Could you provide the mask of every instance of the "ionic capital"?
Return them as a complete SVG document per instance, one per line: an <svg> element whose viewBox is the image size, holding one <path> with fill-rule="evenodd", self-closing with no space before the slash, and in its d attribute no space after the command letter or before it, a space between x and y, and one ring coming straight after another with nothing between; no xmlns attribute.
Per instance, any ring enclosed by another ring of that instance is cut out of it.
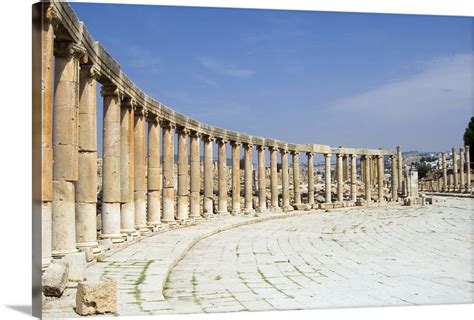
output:
<svg viewBox="0 0 474 320"><path fill-rule="evenodd" d="M88 79L94 80L98 80L100 77L101 76L99 68L94 64L81 64L80 67L80 75Z"/></svg>
<svg viewBox="0 0 474 320"><path fill-rule="evenodd" d="M54 52L55 56L60 57L71 57L79 60L82 64L86 64L88 61L88 55L86 49L82 46L74 42L57 42L55 48Z"/></svg>
<svg viewBox="0 0 474 320"><path fill-rule="evenodd" d="M45 9L44 16L45 20L49 22L54 24L58 22L59 18L58 14L55 8L49 2L49 4Z"/></svg>
<svg viewBox="0 0 474 320"><path fill-rule="evenodd" d="M123 99L121 105L126 108L130 108L133 111L135 111L137 107L137 102L134 98L130 97L123 97Z"/></svg>
<svg viewBox="0 0 474 320"><path fill-rule="evenodd" d="M215 141L215 138L213 136L209 135L202 135L202 140L206 143L211 143Z"/></svg>
<svg viewBox="0 0 474 320"><path fill-rule="evenodd" d="M176 124L175 123L168 120L164 120L160 121L160 126L165 129L171 129L169 130L176 128Z"/></svg>
<svg viewBox="0 0 474 320"><path fill-rule="evenodd" d="M123 94L115 84L110 83L108 84L104 84L101 89L101 96L104 97L116 97L122 100L122 98Z"/></svg>
<svg viewBox="0 0 474 320"><path fill-rule="evenodd" d="M266 147L263 145L257 145L256 148L258 151L264 151Z"/></svg>
<svg viewBox="0 0 474 320"><path fill-rule="evenodd" d="M230 142L232 146L240 146L243 144L239 141L232 141Z"/></svg>
<svg viewBox="0 0 474 320"><path fill-rule="evenodd" d="M131 106L133 106L132 110L133 110L136 116L147 118L148 114L149 114L148 109L144 106L137 103L134 103L136 104Z"/></svg>
<svg viewBox="0 0 474 320"><path fill-rule="evenodd" d="M283 154L288 154L288 149L284 148L282 148L281 150L280 148L280 152L283 156Z"/></svg>
<svg viewBox="0 0 474 320"><path fill-rule="evenodd" d="M176 130L178 134L184 135L186 136L190 134L190 130L187 128L183 126L177 126Z"/></svg>
<svg viewBox="0 0 474 320"><path fill-rule="evenodd" d="M202 133L199 132L194 130L190 130L190 136L193 138L198 138L198 139L202 137Z"/></svg>
<svg viewBox="0 0 474 320"><path fill-rule="evenodd" d="M298 157L300 152L295 150L290 150L290 152L293 156L298 155Z"/></svg>

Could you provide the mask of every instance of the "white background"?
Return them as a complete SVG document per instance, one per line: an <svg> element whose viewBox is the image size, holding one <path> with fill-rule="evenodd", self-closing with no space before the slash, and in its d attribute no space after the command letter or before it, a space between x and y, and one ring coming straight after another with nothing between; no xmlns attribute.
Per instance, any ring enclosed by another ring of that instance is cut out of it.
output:
<svg viewBox="0 0 474 320"><path fill-rule="evenodd" d="M1 267L0 278L0 319L21 319L30 317L31 301L31 109L31 6L33 1L6 1L2 3L1 32L1 69L0 131L1 135L0 154L0 222ZM344 11L406 13L474 16L474 5L472 0L301 0L177 0L173 1L143 0L136 3L157 4L169 4L241 7L248 7ZM471 318L474 313L474 305L461 305L357 309L344 309L305 311L225 314L227 319L243 319L257 316L266 318L285 319L292 317L311 319L318 317L325 319L341 318L370 319L403 319L409 317L440 319L453 318L458 319ZM220 319L222 315L166 316L152 317L167 319ZM132 1L102 1L103 2L128 3ZM143 319L143 317L130 317L126 319Z"/></svg>

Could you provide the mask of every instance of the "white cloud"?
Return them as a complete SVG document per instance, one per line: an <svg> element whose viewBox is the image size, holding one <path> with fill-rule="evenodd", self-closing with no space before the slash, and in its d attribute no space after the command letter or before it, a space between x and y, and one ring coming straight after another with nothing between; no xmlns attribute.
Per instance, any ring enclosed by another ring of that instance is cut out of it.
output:
<svg viewBox="0 0 474 320"><path fill-rule="evenodd" d="M441 57L421 64L418 72L408 77L384 84L356 95L342 98L330 105L327 111L328 122L332 122L345 129L346 135L342 141L353 144L355 139L360 139L362 145L367 141L378 143L381 147L392 146L404 141L409 148L428 149L443 148L453 144L459 144L466 124L473 111L473 73L474 57L473 53Z"/></svg>
<svg viewBox="0 0 474 320"><path fill-rule="evenodd" d="M207 69L217 74L222 75L233 77L242 78L248 78L252 77L255 73L255 71L250 69L240 68L230 64L211 58L199 58L200 64Z"/></svg>

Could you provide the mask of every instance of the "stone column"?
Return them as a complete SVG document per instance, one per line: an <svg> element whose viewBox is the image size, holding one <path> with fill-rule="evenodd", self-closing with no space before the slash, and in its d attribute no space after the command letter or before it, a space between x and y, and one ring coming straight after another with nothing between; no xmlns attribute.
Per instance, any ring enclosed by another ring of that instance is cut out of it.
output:
<svg viewBox="0 0 474 320"><path fill-rule="evenodd" d="M84 53L82 48L72 43L59 43L56 51L55 76L55 88L53 116L53 187L52 214L52 255L57 257L76 252L75 203L75 183L78 177L78 122L79 100L79 60Z"/></svg>
<svg viewBox="0 0 474 320"><path fill-rule="evenodd" d="M225 215L229 214L227 206L228 187L227 176L227 170L226 139L220 138L218 141L218 213L221 215Z"/></svg>
<svg viewBox="0 0 474 320"><path fill-rule="evenodd" d="M403 162L401 148L400 146L397 146L397 156L398 182L398 189L401 190L402 188L403 176L403 172L402 170L403 166Z"/></svg>
<svg viewBox="0 0 474 320"><path fill-rule="evenodd" d="M163 163L162 186L163 190L162 195L162 213L161 222L169 224L175 224L175 206L174 171L174 132L175 124L171 122L167 121L162 123L163 155Z"/></svg>
<svg viewBox="0 0 474 320"><path fill-rule="evenodd" d="M464 192L465 185L465 181L464 168L465 167L464 162L465 159L464 150L463 148L460 148L459 159L460 157L460 163L459 168L460 172L459 177L459 192Z"/></svg>
<svg viewBox="0 0 474 320"><path fill-rule="evenodd" d="M343 181L348 181L349 179L349 156L347 155L343 155L342 159L343 161Z"/></svg>
<svg viewBox="0 0 474 320"><path fill-rule="evenodd" d="M271 199L271 203L270 210L272 211L276 211L280 210L279 206L278 197L278 180L277 157L277 148L273 146L271 146L270 148L269 146L270 158L270 167Z"/></svg>
<svg viewBox="0 0 474 320"><path fill-rule="evenodd" d="M203 214L205 217L209 217L214 213L213 206L213 192L214 194L213 187L213 152L212 143L214 139L210 136L203 136L204 146L204 189L203 210Z"/></svg>
<svg viewBox="0 0 474 320"><path fill-rule="evenodd" d="M120 174L121 210L121 232L124 234L131 234L135 232L135 214L134 191L134 110L137 104L133 99L128 98L122 101L121 110L121 122L120 151Z"/></svg>
<svg viewBox="0 0 474 320"><path fill-rule="evenodd" d="M339 202L343 202L343 193L344 189L343 174L343 155L341 154L336 154L337 160L337 164L336 162L337 168L337 201Z"/></svg>
<svg viewBox="0 0 474 320"><path fill-rule="evenodd" d="M471 190L471 175L470 156L470 146L466 145L468 146L465 146L466 150L466 188L466 192L470 192Z"/></svg>
<svg viewBox="0 0 474 320"><path fill-rule="evenodd" d="M241 214L240 197L240 142L233 141L231 142L232 150L232 214Z"/></svg>
<svg viewBox="0 0 474 320"><path fill-rule="evenodd" d="M188 172L189 168L188 157L188 148L187 137L189 133L188 129L181 127L177 129L178 137L178 193L177 216L177 220L183 223L187 222L189 218L189 179Z"/></svg>
<svg viewBox="0 0 474 320"><path fill-rule="evenodd" d="M147 205L148 209L147 222L148 227L153 230L161 224L161 154L160 123L158 117L155 115L150 114L148 124L148 157L147 166L148 170L147 175L147 187L148 191L147 196Z"/></svg>
<svg viewBox="0 0 474 320"><path fill-rule="evenodd" d="M290 205L289 190L289 175L288 154L288 150L284 149L281 149L280 152L281 152L282 170L282 198L283 208L282 208L284 212L292 211L293 209L294 208Z"/></svg>
<svg viewBox="0 0 474 320"><path fill-rule="evenodd" d="M308 184L308 204L313 208L315 205L315 201L314 194L315 196L314 175L314 155L312 152L308 152L307 155L307 164Z"/></svg>
<svg viewBox="0 0 474 320"><path fill-rule="evenodd" d="M393 155L390 156L391 162L391 174L392 182L391 180L392 186L391 184L392 192L392 201L398 201L398 183L397 164L397 158Z"/></svg>
<svg viewBox="0 0 474 320"><path fill-rule="evenodd" d="M96 80L99 75L96 69L91 65L83 65L81 68L79 90L79 109L78 146L79 150L78 159L78 179L76 183L76 246L79 248L93 248L93 252L97 255L101 251L98 247L97 236L97 222L96 218L97 212L97 137L96 114Z"/></svg>
<svg viewBox="0 0 474 320"><path fill-rule="evenodd" d="M354 154L352 154L351 157L351 200L354 202L358 201L357 200L357 170L356 157L358 157Z"/></svg>
<svg viewBox="0 0 474 320"><path fill-rule="evenodd" d="M365 155L364 158L364 164L366 168L365 173L365 195L367 203L368 205L371 201L371 184L370 182L371 180L370 171L372 171L367 169L371 167L371 157L367 155Z"/></svg>
<svg viewBox="0 0 474 320"><path fill-rule="evenodd" d="M332 203L331 194L331 154L327 153L328 154L324 154L325 160L325 197L326 203Z"/></svg>
<svg viewBox="0 0 474 320"><path fill-rule="evenodd" d="M252 156L252 152L253 146L250 144L245 144L244 151L244 180L245 186L244 184L245 194L245 214L249 214L254 212L253 205L253 171Z"/></svg>
<svg viewBox="0 0 474 320"><path fill-rule="evenodd" d="M446 156L444 152L441 153L442 169L442 190L444 192L448 191L448 184L447 171L446 160Z"/></svg>
<svg viewBox="0 0 474 320"><path fill-rule="evenodd" d="M452 153L453 171L453 191L458 191L459 182L458 181L458 171L456 155L456 150L454 146L452 149Z"/></svg>
<svg viewBox="0 0 474 320"><path fill-rule="evenodd" d="M53 192L53 165L52 120L53 86L54 36L53 21L57 15L49 5L44 15L42 27L42 93L42 108L41 112L42 120L42 135L41 139L42 147L42 173L41 177L42 181L41 188L42 210L41 216L42 238L42 268L44 269L51 263L51 246L52 232L51 228Z"/></svg>
<svg viewBox="0 0 474 320"><path fill-rule="evenodd" d="M191 160L190 169L190 219L197 220L201 219L201 207L200 200L201 180L200 157L200 139L201 135L196 132L192 132L190 136L190 162Z"/></svg>
<svg viewBox="0 0 474 320"><path fill-rule="evenodd" d="M377 167L378 171L377 175L378 179L378 200L379 202L383 202L384 200L384 194L383 190L384 184L384 157L383 155L379 155L378 157L377 155Z"/></svg>
<svg viewBox="0 0 474 320"><path fill-rule="evenodd" d="M297 151L292 151L293 173L293 177L294 205L297 206L301 204L300 175L300 163L299 152Z"/></svg>
<svg viewBox="0 0 474 320"><path fill-rule="evenodd" d="M454 191L454 176L453 174L449 174L448 179L448 191Z"/></svg>
<svg viewBox="0 0 474 320"><path fill-rule="evenodd" d="M121 133L120 124L120 106L121 94L115 85L103 85L101 93L104 99L103 102L103 109L104 113L103 120L103 149L102 190L103 194L102 199L102 234L99 236L104 239L111 239L115 243L123 242L124 239L121 233L121 211L120 204L121 200L120 179L120 137Z"/></svg>
<svg viewBox="0 0 474 320"><path fill-rule="evenodd" d="M147 113L144 107L137 106L137 108L134 116L135 120L134 131L134 191L135 213L135 228L143 234L149 232L147 225L147 198L146 194L147 190L146 171L146 153L145 120Z"/></svg>
<svg viewBox="0 0 474 320"><path fill-rule="evenodd" d="M258 147L257 145L258 163L258 199L258 207L257 211L259 212L263 212L267 210L266 201L266 197L265 162L265 147L260 145Z"/></svg>

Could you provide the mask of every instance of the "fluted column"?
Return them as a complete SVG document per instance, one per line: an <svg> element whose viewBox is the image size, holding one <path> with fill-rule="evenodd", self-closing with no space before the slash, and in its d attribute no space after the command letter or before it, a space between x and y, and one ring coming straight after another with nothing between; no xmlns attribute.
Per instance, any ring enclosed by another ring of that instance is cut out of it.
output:
<svg viewBox="0 0 474 320"><path fill-rule="evenodd" d="M121 203L120 176L120 137L121 133L120 124L120 105L121 95L115 85L103 85L101 93L104 99L103 106L104 110L103 123L103 164L102 187L103 192L102 203L102 234L99 236L104 239L110 238L115 243L123 242L123 238L120 230L121 224L120 201Z"/></svg>
<svg viewBox="0 0 474 320"><path fill-rule="evenodd" d="M245 214L254 213L253 204L253 180L253 175L252 152L253 146L250 144L244 144L244 180Z"/></svg>
<svg viewBox="0 0 474 320"><path fill-rule="evenodd" d="M134 133L134 191L135 213L135 228L139 230L142 233L150 232L147 226L147 198L146 194L147 190L146 171L146 144L145 127L146 109L138 105L134 116L135 120Z"/></svg>
<svg viewBox="0 0 474 320"><path fill-rule="evenodd" d="M203 210L203 214L206 218L212 215L214 211L213 206L214 201L213 198L213 167L214 169L213 160L213 152L212 143L214 139L210 136L203 136L204 146L204 189Z"/></svg>
<svg viewBox="0 0 474 320"><path fill-rule="evenodd" d="M84 52L82 48L72 43L59 43L56 49L55 79L55 88L53 116L53 190L52 213L52 256L62 256L69 253L76 252L75 204L75 183L78 177L78 120L79 98L79 59Z"/></svg>
<svg viewBox="0 0 474 320"><path fill-rule="evenodd" d="M289 190L289 175L288 154L288 150L284 149L281 149L280 152L281 152L282 172L282 200L283 206L282 208L284 212L292 211L293 209L294 208L290 205Z"/></svg>
<svg viewBox="0 0 474 320"><path fill-rule="evenodd" d="M397 158L393 155L390 156L391 162L391 181L392 201L398 201L398 185L397 162Z"/></svg>
<svg viewBox="0 0 474 320"><path fill-rule="evenodd" d="M220 138L218 141L218 214L225 215L229 214L228 210L227 199L228 193L227 170L227 166L226 143L227 143L226 139Z"/></svg>
<svg viewBox="0 0 474 320"><path fill-rule="evenodd" d="M200 139L201 135L196 132L192 132L190 135L190 162L191 160L190 169L190 219L196 220L201 218L201 207L200 200L201 180L200 157Z"/></svg>
<svg viewBox="0 0 474 320"><path fill-rule="evenodd" d="M459 187L458 176L458 168L457 163L456 150L454 146L452 149L452 153L453 171L453 190L454 192L459 190L458 187Z"/></svg>
<svg viewBox="0 0 474 320"><path fill-rule="evenodd" d="M57 16L50 5L45 12L42 27L42 79L42 102L41 106L42 126L42 138L41 136L42 150L41 161L42 173L41 177L42 181L41 188L42 210L41 216L42 240L42 269L46 268L51 263L52 217L53 185L53 149L52 122L53 84L54 38L53 19Z"/></svg>
<svg viewBox="0 0 474 320"><path fill-rule="evenodd" d="M121 117L120 158L120 174L121 210L121 232L124 234L132 234L135 230L135 213L134 190L134 110L136 106L136 102L130 98L122 100L121 111Z"/></svg>
<svg viewBox="0 0 474 320"><path fill-rule="evenodd" d="M97 137L96 114L96 80L99 75L96 69L91 65L83 65L81 68L79 90L80 97L79 102L79 115L78 146L79 150L78 159L78 179L76 183L76 246L80 248L94 248L93 251L97 254L101 251L98 247L97 236L97 224L96 220L97 210Z"/></svg>
<svg viewBox="0 0 474 320"><path fill-rule="evenodd" d="M372 201L371 198L371 185L370 180L371 182L371 175L370 177L371 170L367 169L371 167L371 157L367 155L365 155L364 158L364 164L366 168L365 173L365 195L367 203L369 203Z"/></svg>
<svg viewBox="0 0 474 320"><path fill-rule="evenodd" d="M464 169L465 165L464 162L465 158L464 149L462 148L460 148L459 156L460 160L459 171L460 169L459 180L459 192L464 192L465 186L465 180Z"/></svg>
<svg viewBox="0 0 474 320"><path fill-rule="evenodd" d="M241 214L240 197L240 147L241 143L237 141L231 141L232 153L232 214Z"/></svg>
<svg viewBox="0 0 474 320"><path fill-rule="evenodd" d="M325 155L324 153L325 161L325 202L328 203L332 203L331 194L331 154L327 153Z"/></svg>
<svg viewBox="0 0 474 320"><path fill-rule="evenodd" d="M257 145L258 165L258 171L258 204L259 204L258 208L258 212L262 212L266 210L267 209L266 202L266 197L265 164L265 147L260 145L258 147Z"/></svg>
<svg viewBox="0 0 474 320"><path fill-rule="evenodd" d="M400 190L402 189L403 175L402 169L403 167L403 162L401 148L400 146L397 146L397 156L398 182L398 189Z"/></svg>
<svg viewBox="0 0 474 320"><path fill-rule="evenodd" d="M160 123L158 117L150 114L148 124L148 141L147 182L147 205L148 209L147 216L147 224L149 228L153 229L161 224L161 154Z"/></svg>
<svg viewBox="0 0 474 320"><path fill-rule="evenodd" d="M178 137L178 193L177 216L177 220L181 222L186 222L189 218L189 177L188 173L189 168L188 155L188 146L187 139L189 132L189 130L185 128L181 127L177 129Z"/></svg>
<svg viewBox="0 0 474 320"><path fill-rule="evenodd" d="M313 208L315 204L315 200L314 196L315 194L314 177L314 155L312 152L308 152L307 155L307 165L308 185L308 204L312 206Z"/></svg>
<svg viewBox="0 0 474 320"><path fill-rule="evenodd" d="M351 200L354 202L358 201L357 200L357 171L356 156L357 155L353 154L349 157L351 157L351 167L350 171L351 175Z"/></svg>
<svg viewBox="0 0 474 320"><path fill-rule="evenodd" d="M169 224L175 224L175 211L174 166L174 132L175 124L170 122L163 122L162 125L163 149L163 159L162 190L163 188L162 197L162 213L161 222Z"/></svg>
<svg viewBox="0 0 474 320"><path fill-rule="evenodd" d="M442 169L442 191L444 191L444 192L448 191L448 184L447 171L446 160L446 156L444 152L441 153Z"/></svg>
<svg viewBox="0 0 474 320"><path fill-rule="evenodd" d="M377 172L378 181L378 201L380 202L384 201L384 194L383 190L384 184L384 157L383 155L379 155L378 157L377 155L377 167L378 173Z"/></svg>
<svg viewBox="0 0 474 320"><path fill-rule="evenodd" d="M299 152L297 151L292 151L293 172L293 181L294 201L294 205L300 205L301 203L300 176L300 161Z"/></svg>
<svg viewBox="0 0 474 320"><path fill-rule="evenodd" d="M277 148L273 146L271 146L270 148L269 146L270 158L270 183L271 197L271 201L270 210L272 211L276 211L280 210L279 206L278 197L278 180L277 157Z"/></svg>
<svg viewBox="0 0 474 320"><path fill-rule="evenodd" d="M343 193L344 189L343 174L343 155L341 154L336 154L337 158L337 163L336 161L337 169L337 201L339 202L343 202Z"/></svg>
<svg viewBox="0 0 474 320"><path fill-rule="evenodd" d="M466 150L465 149L466 157L466 192L470 192L471 190L471 176L470 157L470 146L469 145L465 146Z"/></svg>

